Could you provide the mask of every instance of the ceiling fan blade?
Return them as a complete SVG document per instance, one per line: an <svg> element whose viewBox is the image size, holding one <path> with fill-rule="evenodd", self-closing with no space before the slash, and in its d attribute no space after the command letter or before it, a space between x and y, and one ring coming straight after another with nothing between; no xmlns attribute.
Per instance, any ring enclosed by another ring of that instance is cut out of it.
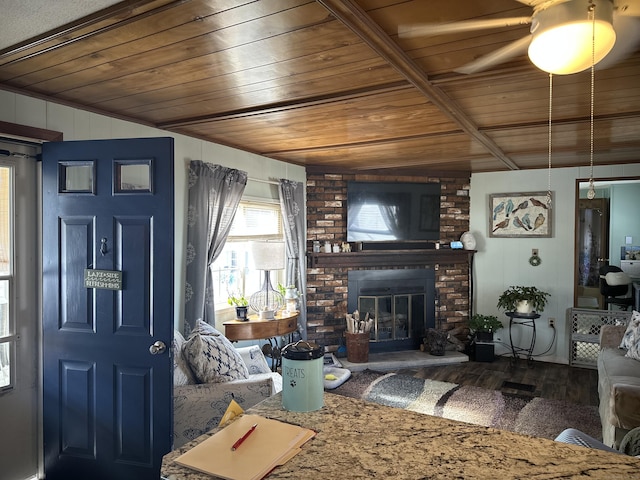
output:
<svg viewBox="0 0 640 480"><path fill-rule="evenodd" d="M628 57L640 47L640 17L615 16L614 19L614 28L616 32L616 39L613 49L595 66L598 70L608 68L623 60Z"/></svg>
<svg viewBox="0 0 640 480"><path fill-rule="evenodd" d="M456 73L470 74L486 70L492 67L508 61L518 56L526 53L529 44L531 40L531 36L528 35L488 54L481 57L454 70Z"/></svg>
<svg viewBox="0 0 640 480"><path fill-rule="evenodd" d="M640 16L640 0L616 0L614 3L615 10L615 14L621 16L631 16L636 17Z"/></svg>
<svg viewBox="0 0 640 480"><path fill-rule="evenodd" d="M445 34L505 27L531 24L532 17L513 17L509 18L478 20L472 20L447 23L419 24L410 24L400 25L398 29L398 33L401 38L410 38L424 36L431 36Z"/></svg>
<svg viewBox="0 0 640 480"><path fill-rule="evenodd" d="M557 4L563 3L570 0L515 0L521 3L527 5L531 7L535 10L543 10Z"/></svg>

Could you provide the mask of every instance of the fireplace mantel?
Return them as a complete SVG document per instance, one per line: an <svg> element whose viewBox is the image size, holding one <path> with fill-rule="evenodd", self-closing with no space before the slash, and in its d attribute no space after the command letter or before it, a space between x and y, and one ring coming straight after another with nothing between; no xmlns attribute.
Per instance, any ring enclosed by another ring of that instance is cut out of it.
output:
<svg viewBox="0 0 640 480"><path fill-rule="evenodd" d="M355 267L398 266L420 266L441 264L471 263L475 250L439 249L431 249L429 250L405 250L383 251L371 251L328 253L308 253L308 268Z"/></svg>

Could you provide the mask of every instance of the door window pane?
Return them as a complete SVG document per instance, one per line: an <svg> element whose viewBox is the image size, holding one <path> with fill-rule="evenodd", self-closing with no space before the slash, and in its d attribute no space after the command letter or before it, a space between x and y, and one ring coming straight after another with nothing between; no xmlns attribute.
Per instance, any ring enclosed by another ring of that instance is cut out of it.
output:
<svg viewBox="0 0 640 480"><path fill-rule="evenodd" d="M146 161L115 161L115 174L116 184L114 190L117 193L132 193L141 192L146 193L152 191L152 177L151 160Z"/></svg>
<svg viewBox="0 0 640 480"><path fill-rule="evenodd" d="M94 180L95 176L94 172L95 166L92 160L87 162L79 162L69 163L61 162L59 166L59 191L62 193L95 193L95 189Z"/></svg>
<svg viewBox="0 0 640 480"><path fill-rule="evenodd" d="M12 383L11 378L11 353L10 349L12 343L6 342L4 343L0 343L0 389L10 387Z"/></svg>
<svg viewBox="0 0 640 480"><path fill-rule="evenodd" d="M11 224L10 207L10 190L11 186L10 179L11 169L7 167L0 167L0 275L9 275L9 255L11 250L10 239L10 228Z"/></svg>
<svg viewBox="0 0 640 480"><path fill-rule="evenodd" d="M12 262L13 234L12 230L13 206L12 202L13 190L13 171L12 167L0 165L0 390L9 388L13 385L12 356L15 341L10 306L13 267Z"/></svg>

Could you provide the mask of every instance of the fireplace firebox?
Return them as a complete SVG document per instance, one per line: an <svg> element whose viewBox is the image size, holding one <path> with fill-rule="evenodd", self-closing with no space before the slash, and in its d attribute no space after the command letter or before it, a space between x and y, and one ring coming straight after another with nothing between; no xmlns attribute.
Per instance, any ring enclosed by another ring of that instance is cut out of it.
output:
<svg viewBox="0 0 640 480"><path fill-rule="evenodd" d="M377 352L409 350L418 349L427 329L435 327L435 271L429 268L418 269L358 270L348 271L348 311L351 313L358 309L362 320L367 314L373 321L373 327L370 334L370 351Z"/></svg>

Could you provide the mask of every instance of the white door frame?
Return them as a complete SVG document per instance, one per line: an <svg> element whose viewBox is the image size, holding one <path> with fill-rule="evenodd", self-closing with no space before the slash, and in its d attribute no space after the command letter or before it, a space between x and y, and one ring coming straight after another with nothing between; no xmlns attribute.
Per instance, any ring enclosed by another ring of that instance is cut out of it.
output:
<svg viewBox="0 0 640 480"><path fill-rule="evenodd" d="M33 157L39 152L39 147L0 140L0 149L9 151L18 155L0 156L0 164L13 166L15 173L14 177L15 207L14 219L15 281L15 294L12 299L15 319L16 349L13 367L16 373L14 388L0 395L0 423L11 434L0 436L0 464L6 465L2 470L12 478L16 475L28 475L23 478L36 478L41 472L41 422L39 413L41 404L40 358L41 344L40 310L41 298L40 252L38 248L40 241L40 166Z"/></svg>

